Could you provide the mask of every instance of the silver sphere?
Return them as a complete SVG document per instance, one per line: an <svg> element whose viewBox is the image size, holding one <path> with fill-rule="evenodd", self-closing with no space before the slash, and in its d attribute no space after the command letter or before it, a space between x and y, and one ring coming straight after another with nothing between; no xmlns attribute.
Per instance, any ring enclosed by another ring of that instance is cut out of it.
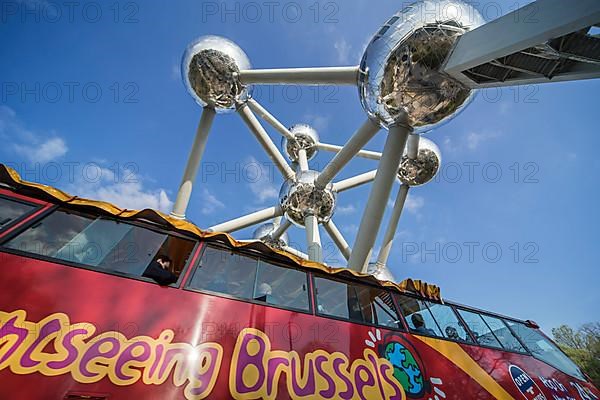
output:
<svg viewBox="0 0 600 400"><path fill-rule="evenodd" d="M319 142L319 137L315 129L306 124L297 124L288 129L294 137L294 140L289 140L285 137L282 138L281 147L288 158L295 163L298 159L298 151L302 149L306 150L307 160L311 160L318 153L317 145Z"/></svg>
<svg viewBox="0 0 600 400"><path fill-rule="evenodd" d="M310 215L316 216L319 223L324 223L330 220L334 212L336 201L336 196L331 183L324 189L318 189L314 182L318 175L317 171L310 170L298 173L296 179L288 179L283 185L280 191L279 200L281 206L287 219L295 225L300 227L304 227L305 218Z"/></svg>
<svg viewBox="0 0 600 400"><path fill-rule="evenodd" d="M473 97L473 92L457 80L440 71L446 59L458 38L466 32L484 24L484 19L475 8L459 0L421 0L405 8L388 20L372 39L366 49L361 62L361 73L359 79L359 89L362 105L371 118L377 121L384 127L388 127L398 120L401 115L407 113L409 124L417 131L429 130L446 122L464 108Z"/></svg>
<svg viewBox="0 0 600 400"><path fill-rule="evenodd" d="M421 136L419 140L417 155L415 159L408 158L408 150L406 148L402 157L399 169L398 176L402 183L411 186L418 186L423 185L431 181L439 171L441 164L441 153L439 147L432 141Z"/></svg>
<svg viewBox="0 0 600 400"><path fill-rule="evenodd" d="M368 263L367 273L373 276L381 281L385 281L396 282L395 278L385 264L383 265L376 262Z"/></svg>
<svg viewBox="0 0 600 400"><path fill-rule="evenodd" d="M231 41L225 38L217 36L203 36L192 42L185 51L182 59L181 68L182 78L186 89L199 105L213 107L217 112L221 113L235 110L236 103L246 101L250 95L250 88L245 86L238 80L237 73L241 70L251 69L250 60L241 48Z"/></svg>
<svg viewBox="0 0 600 400"><path fill-rule="evenodd" d="M272 239L269 235L273 233L277 228L276 224L272 223L265 223L256 229L253 234L253 239L260 240L266 244L273 247L280 248L287 246L289 242L289 238L287 232L285 232L281 235L279 239Z"/></svg>

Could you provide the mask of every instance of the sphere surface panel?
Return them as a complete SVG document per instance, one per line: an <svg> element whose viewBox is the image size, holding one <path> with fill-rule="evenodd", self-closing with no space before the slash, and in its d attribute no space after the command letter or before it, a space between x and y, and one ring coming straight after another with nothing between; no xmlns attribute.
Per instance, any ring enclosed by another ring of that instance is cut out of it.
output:
<svg viewBox="0 0 600 400"><path fill-rule="evenodd" d="M441 153L438 146L434 142L422 136L419 140L419 145L416 158L412 159L408 157L408 151L406 148L401 159L398 176L402 183L412 186L419 186L428 183L435 177L439 170L441 165Z"/></svg>
<svg viewBox="0 0 600 400"><path fill-rule="evenodd" d="M221 113L235 110L236 102L244 102L249 98L251 89L240 82L236 74L241 70L250 69L251 65L244 51L230 40L216 36L204 36L191 43L187 48L183 56L181 68L182 72L182 78L187 90L199 105L211 107Z"/></svg>
<svg viewBox="0 0 600 400"><path fill-rule="evenodd" d="M484 20L476 9L465 3L455 0L425 0L407 7L392 17L378 32L367 47L361 62L361 70L366 73L359 78L359 89L362 104L369 116L379 121L384 127L388 127L398 120L400 115L407 113L410 125L417 131L429 130L444 123L464 108L473 97L473 91L458 81L441 71L444 62L458 39L466 32L483 24Z"/></svg>
<svg viewBox="0 0 600 400"><path fill-rule="evenodd" d="M287 180L281 188L279 200L285 216L290 221L294 224L300 227L304 227L304 221L307 216L312 215L316 216L319 223L323 223L329 221L332 216L335 209L336 197L332 189L332 184L330 184L324 189L318 189L314 182L318 175L318 172L313 170L298 173L296 178Z"/></svg>

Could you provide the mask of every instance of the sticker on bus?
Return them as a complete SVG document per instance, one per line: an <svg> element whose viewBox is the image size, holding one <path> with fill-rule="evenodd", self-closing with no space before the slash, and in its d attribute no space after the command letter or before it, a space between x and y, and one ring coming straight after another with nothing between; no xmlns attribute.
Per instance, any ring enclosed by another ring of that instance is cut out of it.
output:
<svg viewBox="0 0 600 400"><path fill-rule="evenodd" d="M515 384L524 397L529 400L547 400L547 399L539 387L528 374L519 367L514 365L509 365L509 373Z"/></svg>

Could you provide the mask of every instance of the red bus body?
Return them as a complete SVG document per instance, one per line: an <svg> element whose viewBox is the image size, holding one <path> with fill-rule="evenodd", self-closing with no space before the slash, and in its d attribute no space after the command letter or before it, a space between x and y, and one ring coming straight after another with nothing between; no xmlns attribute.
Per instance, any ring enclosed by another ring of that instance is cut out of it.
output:
<svg viewBox="0 0 600 400"><path fill-rule="evenodd" d="M600 392L588 382L568 375L532 356L413 334L404 329L388 329L318 316L314 312L304 313L188 290L186 284L205 244L200 239L184 277L177 285L162 287L154 283L66 265L0 249L0 399L230 399L326 399L571 399L599 399ZM394 373L399 367L410 381L400 382ZM31 216L12 227L10 231L27 224ZM43 213L51 205L43 203L36 214ZM0 194L13 196L7 189ZM398 352L383 354L391 348Z"/></svg>

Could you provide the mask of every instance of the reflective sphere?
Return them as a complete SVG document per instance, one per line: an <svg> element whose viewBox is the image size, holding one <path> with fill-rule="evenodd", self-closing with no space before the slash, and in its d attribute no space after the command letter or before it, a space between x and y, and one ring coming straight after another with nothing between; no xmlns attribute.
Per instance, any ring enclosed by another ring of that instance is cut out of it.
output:
<svg viewBox="0 0 600 400"><path fill-rule="evenodd" d="M312 215L316 216L319 223L327 222L333 214L335 207L336 199L332 184L327 185L325 189L317 189L314 182L318 175L318 171L311 171L300 172L295 179L288 179L283 185L280 191L279 200L281 206L287 219L297 226L304 227L304 221L307 216Z"/></svg>
<svg viewBox="0 0 600 400"><path fill-rule="evenodd" d="M398 172L398 176L402 183L412 186L420 186L432 180L439 171L441 164L441 153L439 147L432 141L424 137L420 137L417 155L415 159L409 158L407 149L405 149Z"/></svg>
<svg viewBox="0 0 600 400"><path fill-rule="evenodd" d="M317 144L319 141L319 137L315 129L306 124L295 124L289 130L294 136L295 140L289 140L285 137L282 138L281 147L288 158L292 161L298 161L298 149L306 149L307 159L310 160L318 153Z"/></svg>
<svg viewBox="0 0 600 400"><path fill-rule="evenodd" d="M391 272L386 265L383 265L376 262L373 262L368 265L367 273L382 281L387 281L396 282L394 277Z"/></svg>
<svg viewBox="0 0 600 400"><path fill-rule="evenodd" d="M203 36L191 43L187 48L183 56L181 66L182 79L187 90L199 105L212 107L219 113L235 110L236 101L246 101L249 96L249 88L241 84L236 74L241 70L250 69L251 65L247 56L242 49L230 40L217 36Z"/></svg>
<svg viewBox="0 0 600 400"><path fill-rule="evenodd" d="M382 126L388 127L398 120L399 116L405 112L408 114L409 124L417 131L429 130L445 122L463 108L472 98L472 91L458 81L440 71L446 58L459 37L466 32L482 25L485 21L475 8L459 0L422 0L408 6L388 20L372 39L362 58L359 88L362 105L371 118L379 121Z"/></svg>
<svg viewBox="0 0 600 400"><path fill-rule="evenodd" d="M276 224L272 223L265 223L256 229L253 234L253 238L262 241L266 244L273 247L277 248L281 248L288 245L289 239L287 232L285 232L279 239L273 240L269 235L274 232L277 228Z"/></svg>

